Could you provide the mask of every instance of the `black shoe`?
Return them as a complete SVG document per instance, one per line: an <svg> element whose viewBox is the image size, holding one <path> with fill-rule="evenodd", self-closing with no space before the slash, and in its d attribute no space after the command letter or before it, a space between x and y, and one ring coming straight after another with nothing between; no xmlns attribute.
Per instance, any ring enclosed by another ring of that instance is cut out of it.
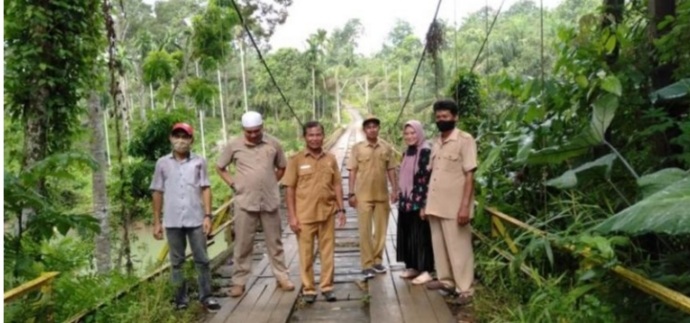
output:
<svg viewBox="0 0 690 323"><path fill-rule="evenodd" d="M318 297L314 294L307 294L302 296L303 300L308 304L312 304L316 301L316 297Z"/></svg>
<svg viewBox="0 0 690 323"><path fill-rule="evenodd" d="M362 271L363 277L364 275L364 280L367 280L375 277L375 273L373 269L365 269Z"/></svg>
<svg viewBox="0 0 690 323"><path fill-rule="evenodd" d="M186 310L188 308L188 304L186 303L181 303L173 302L173 306L175 310Z"/></svg>
<svg viewBox="0 0 690 323"><path fill-rule="evenodd" d="M217 312L221 307L219 303L213 298L208 297L203 303L204 307L210 312L213 313Z"/></svg>
<svg viewBox="0 0 690 323"><path fill-rule="evenodd" d="M384 266L380 264L379 264L372 266L373 271L379 274L382 274L386 272L387 270L388 269Z"/></svg>
<svg viewBox="0 0 690 323"><path fill-rule="evenodd" d="M337 299L334 292L332 291L327 291L322 293L327 302L333 302L337 301Z"/></svg>

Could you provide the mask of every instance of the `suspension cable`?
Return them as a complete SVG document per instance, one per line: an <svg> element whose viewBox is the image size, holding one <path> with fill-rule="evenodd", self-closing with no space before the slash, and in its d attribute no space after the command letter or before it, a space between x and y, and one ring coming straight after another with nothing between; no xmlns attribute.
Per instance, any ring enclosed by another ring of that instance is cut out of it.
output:
<svg viewBox="0 0 690 323"><path fill-rule="evenodd" d="M428 46L428 42L425 42L425 45L417 65L415 73L411 82L405 99L401 107L398 115L395 122L394 121L393 128L396 127L403 113L404 109L408 102L417 77L424 59ZM428 28L427 33L432 29L436 21L442 0L439 0L436 7L435 13L433 19Z"/></svg>
<svg viewBox="0 0 690 323"><path fill-rule="evenodd" d="M294 117L301 126L303 125L296 113L294 111L288 100L277 83L270 69L264 59L260 49L258 47L252 34L247 26L238 6L234 0L230 0L233 6L238 15L240 22L251 41L253 46L255 49L262 64L265 68L274 86L278 91L281 97L287 106Z"/></svg>
<svg viewBox="0 0 690 323"><path fill-rule="evenodd" d="M483 50L488 40L490 34L496 22L497 18L500 13L505 2L505 0L503 0L500 5L498 10L494 16L493 20L485 38L470 69L471 73L474 69Z"/></svg>

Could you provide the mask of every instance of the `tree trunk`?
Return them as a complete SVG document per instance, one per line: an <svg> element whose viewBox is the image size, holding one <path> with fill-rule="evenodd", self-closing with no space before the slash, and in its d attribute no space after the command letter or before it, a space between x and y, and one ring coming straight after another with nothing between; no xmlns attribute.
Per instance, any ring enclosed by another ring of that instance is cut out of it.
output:
<svg viewBox="0 0 690 323"><path fill-rule="evenodd" d="M25 124L24 135L23 156L22 169L27 169L46 157L47 147L46 149L47 139L47 110L45 102L49 95L48 89L41 87L37 89L33 100L29 103L25 110L24 121ZM35 210L31 208L26 208L22 210L20 225L22 232L29 221L35 214ZM41 180L34 189L40 192L44 189L44 180Z"/></svg>
<svg viewBox="0 0 690 323"><path fill-rule="evenodd" d="M105 149L104 148L106 144L103 123L104 112L97 92L93 91L90 95L88 102L89 114L89 119L92 126L91 148L91 152L99 167L92 174L92 192L94 215L99 221L100 232L95 239L95 250L96 264L98 272L102 274L108 273L111 268L111 257L110 232L107 189L106 184L106 173L108 166Z"/></svg>
<svg viewBox="0 0 690 323"><path fill-rule="evenodd" d="M313 65L311 69L312 79L312 99L313 107L312 116L313 120L317 120L316 109L316 80L315 69Z"/></svg>
<svg viewBox="0 0 690 323"><path fill-rule="evenodd" d="M244 50L243 39L240 39L239 43L240 55L241 70L243 89L243 90L244 109L246 113L248 110L248 98L247 89L246 74L246 70L244 58Z"/></svg>
<svg viewBox="0 0 690 323"><path fill-rule="evenodd" d="M217 77L219 93L219 106L220 114L222 121L222 134L223 142L226 143L227 141L227 132L225 114L223 103L223 92L221 80L221 76L220 69L217 69Z"/></svg>

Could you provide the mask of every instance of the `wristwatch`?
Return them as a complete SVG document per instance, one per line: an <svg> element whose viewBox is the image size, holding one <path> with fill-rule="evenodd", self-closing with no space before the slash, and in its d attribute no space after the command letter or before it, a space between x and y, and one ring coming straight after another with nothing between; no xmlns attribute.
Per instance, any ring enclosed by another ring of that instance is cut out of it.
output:
<svg viewBox="0 0 690 323"><path fill-rule="evenodd" d="M345 213L345 209L340 209L336 210L335 214L342 213L340 212Z"/></svg>
<svg viewBox="0 0 690 323"><path fill-rule="evenodd" d="M213 214L209 213L210 214L205 214L205 217L207 217L211 220L213 220Z"/></svg>
<svg viewBox="0 0 690 323"><path fill-rule="evenodd" d="M356 195L354 193L350 193L349 192L348 197L353 197Z"/></svg>

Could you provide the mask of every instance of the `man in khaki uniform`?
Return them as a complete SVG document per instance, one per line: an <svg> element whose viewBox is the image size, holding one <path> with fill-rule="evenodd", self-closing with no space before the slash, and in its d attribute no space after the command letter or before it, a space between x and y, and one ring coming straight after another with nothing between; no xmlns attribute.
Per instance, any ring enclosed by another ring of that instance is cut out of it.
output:
<svg viewBox="0 0 690 323"><path fill-rule="evenodd" d="M385 245L385 240L390 209L390 203L395 203L398 199L396 172L399 161L394 154L392 147L378 138L378 134L380 127L380 120L370 115L363 122L363 129L366 136L366 140L353 145L347 166L349 173L349 192L348 196L350 206L357 209L360 241L360 249L362 272L366 279L373 278L375 273L383 273L387 270L382 264L382 256ZM390 182L393 189L389 196L386 177Z"/></svg>
<svg viewBox="0 0 690 323"><path fill-rule="evenodd" d="M319 257L321 262L320 289L326 300L330 302L336 301L333 286L334 275L335 217L338 216L339 227L343 226L346 220L343 205L342 182L339 168L335 156L328 152L323 151L324 130L322 125L316 121L310 121L304 125L303 134L307 147L292 157L289 162L283 183L287 187L286 200L288 211L288 223L297 236L298 242L303 299L310 304L316 300L316 291L314 281L313 260L314 250L314 237L318 240Z"/></svg>
<svg viewBox="0 0 690 323"><path fill-rule="evenodd" d="M474 277L474 265L471 227L470 222L474 212L474 172L477 166L477 153L476 142L470 134L455 128L458 112L458 105L453 100L442 100L435 102L433 108L440 135L434 140L431 156L431 176L426 207L421 212L429 218L435 262L438 279L427 283L427 288L441 290L448 294L459 295L458 304L462 305L470 302L473 293L472 284Z"/></svg>
<svg viewBox="0 0 690 323"><path fill-rule="evenodd" d="M263 124L261 114L250 110L241 117L245 135L235 139L228 143L217 162L217 172L234 192L234 202L235 232L233 285L229 296L238 297L244 293L246 284L251 272L253 244L257 224L260 220L264 232L266 245L277 284L284 290L289 291L294 290L294 285L289 279L289 273L286 267L281 235L281 220L279 214L280 200L278 182L283 176L287 162L280 143L274 138L263 133ZM232 177L226 169L231 162L235 164L236 172Z"/></svg>

